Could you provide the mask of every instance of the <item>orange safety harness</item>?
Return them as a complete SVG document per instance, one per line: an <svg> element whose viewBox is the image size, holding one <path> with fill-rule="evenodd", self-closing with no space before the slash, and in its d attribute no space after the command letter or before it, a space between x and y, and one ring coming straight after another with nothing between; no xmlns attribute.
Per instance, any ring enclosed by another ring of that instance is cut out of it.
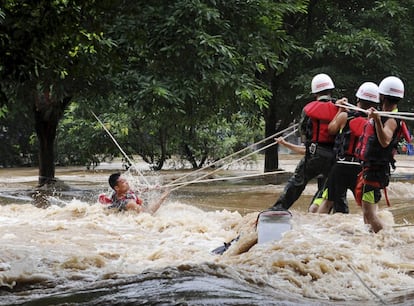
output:
<svg viewBox="0 0 414 306"><path fill-rule="evenodd" d="M354 193L355 195L355 199L358 205L361 206L362 204L363 191L363 187L364 185L368 185L372 186L376 188L383 189L384 191L384 196L388 207L392 206L391 205L388 197L387 190L386 186L377 181L372 181L365 179L364 175L368 168L364 168L358 175L357 179L357 183L355 187Z"/></svg>

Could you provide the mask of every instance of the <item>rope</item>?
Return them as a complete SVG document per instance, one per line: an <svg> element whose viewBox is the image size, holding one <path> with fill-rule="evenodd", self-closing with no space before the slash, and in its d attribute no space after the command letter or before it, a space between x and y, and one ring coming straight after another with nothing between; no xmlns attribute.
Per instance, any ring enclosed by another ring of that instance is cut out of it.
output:
<svg viewBox="0 0 414 306"><path fill-rule="evenodd" d="M172 184L168 184L163 186L157 186L157 188L163 188L176 187L169 192L171 192L177 189L186 185L191 184L205 182L209 182L217 180L235 179L239 179L243 177L236 177L215 179L201 180L207 176L212 174L233 163L238 162L258 152L278 143L275 142L270 144L248 154L243 157L222 166L217 169L202 176L192 181L181 183L176 183L187 177L212 166L227 159L236 155L252 147L257 145L270 139L278 136L292 129L294 130L285 136L286 137L296 133L298 124L296 123L289 127L248 146L221 159L216 161L215 162L197 170L183 176L175 180ZM138 169L113 136L103 123L93 111L91 111L92 114L101 125L124 156L132 166L136 169L138 173L144 180L147 186L151 186L144 176ZM274 174L270 172L266 174ZM281 174L285 171L280 171Z"/></svg>
<svg viewBox="0 0 414 306"><path fill-rule="evenodd" d="M414 224L407 224L403 225L397 225L391 226L394 228L399 228L410 227L414 226Z"/></svg>
<svg viewBox="0 0 414 306"><path fill-rule="evenodd" d="M217 178L202 180L196 180L188 182L176 183L172 183L164 186L160 186L163 188L179 186L184 185L200 183L211 182L216 181L233 180L247 178L261 176L277 174L283 173L287 173L290 171L281 170L280 171L276 171L263 173L244 175L243 176L227 177ZM209 176L212 173L208 173Z"/></svg>
<svg viewBox="0 0 414 306"><path fill-rule="evenodd" d="M406 112L398 112L399 115L408 116L414 116L414 113ZM379 113L386 114L396 114L396 112L392 112L382 111Z"/></svg>
<svg viewBox="0 0 414 306"><path fill-rule="evenodd" d="M353 267L352 268L351 264L348 264L348 266L351 270L357 277L367 290L377 298L383 305L387 305L383 299L376 293L370 288L368 286L363 280Z"/></svg>
<svg viewBox="0 0 414 306"><path fill-rule="evenodd" d="M380 116L392 118L397 119L410 120L414 120L414 117L409 117L414 115L413 113L407 113L391 112L379 111L376 113L380 114ZM344 102L344 104L337 104L337 106L345 108L359 111L363 112L367 114L369 113L369 111L356 106L347 102ZM408 114L406 115L399 115L401 114ZM407 115L410 114L409 116Z"/></svg>
<svg viewBox="0 0 414 306"><path fill-rule="evenodd" d="M192 204L193 206L198 207L203 207L212 210L217 210L217 206L215 205L200 203L196 203L198 204ZM253 208L242 208L236 210L240 213L241 209L242 210L242 214L244 214L252 212L257 212L257 210ZM222 209L231 211L234 210L234 206L220 206L221 208Z"/></svg>
<svg viewBox="0 0 414 306"><path fill-rule="evenodd" d="M192 181L183 183L183 185L179 186L176 187L171 190L171 192L189 184L191 184L208 176L214 173L219 171L225 167L229 166L230 164L238 162L242 160L247 157L267 148L277 144L278 143L274 142L270 144L261 148L246 155L227 164L220 167L215 170L204 175ZM287 137L295 133L296 133L297 130L296 129L294 130L285 136ZM170 187L170 185L166 185L165 187Z"/></svg>
<svg viewBox="0 0 414 306"><path fill-rule="evenodd" d="M149 182L147 181L145 177L139 170L129 157L120 146L116 140L110 132L105 126L103 123L96 115L92 110L91 112L93 115L101 125L110 137L121 152L131 165L135 168L138 173L143 179L147 185L148 186L150 186Z"/></svg>
<svg viewBox="0 0 414 306"><path fill-rule="evenodd" d="M191 175L193 175L201 171L211 167L216 164L228 159L252 147L257 145L270 139L278 136L294 128L296 132L296 127L298 126L298 122L289 127L270 136L248 146L223 158L205 166L205 167L198 169L179 178L174 181L174 182L178 182Z"/></svg>

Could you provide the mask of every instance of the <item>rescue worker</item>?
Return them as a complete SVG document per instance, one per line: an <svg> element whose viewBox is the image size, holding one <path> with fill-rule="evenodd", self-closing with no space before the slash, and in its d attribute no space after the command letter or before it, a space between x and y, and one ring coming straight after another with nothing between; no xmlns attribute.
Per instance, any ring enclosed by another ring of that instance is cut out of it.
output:
<svg viewBox="0 0 414 306"><path fill-rule="evenodd" d="M304 139L306 149L306 153L297 166L294 173L289 179L285 187L283 192L275 203L269 210L285 210L289 209L302 193L309 181L321 174L327 177L333 162L333 152L334 136L328 134L328 124L333 119L337 112L337 108L332 100L332 91L335 87L331 78L326 74L321 73L313 77L311 84L311 88L312 92L315 96L316 100L307 104L303 109L302 116L300 123L300 131Z"/></svg>
<svg viewBox="0 0 414 306"><path fill-rule="evenodd" d="M318 185L318 189L312 198L311 203L308 209L308 212L314 213L318 212L320 206L327 197L327 191L325 187L326 183L326 178L322 175L318 175L317 180ZM298 154L305 155L306 153L306 147L303 145L297 145L287 141L283 137L279 137L274 140L279 144L282 145L294 152ZM345 201L345 206L347 206L346 197L344 197Z"/></svg>
<svg viewBox="0 0 414 306"><path fill-rule="evenodd" d="M384 189L387 204L389 205L385 188L389 185L390 169L390 163L394 168L394 154L401 130L401 120L384 116L382 118L375 108L370 108L368 114L369 119L365 125L363 133L358 144L357 151L358 156L362 161L362 170L358 176L356 192L356 198L357 202L362 208L364 223L370 225L372 231L376 233L383 229L383 224L377 214L378 208L378 203L381 197L380 189ZM389 112L398 112L398 103L404 96L404 84L400 79L394 76L389 76L382 80L379 85L380 101L382 110Z"/></svg>
<svg viewBox="0 0 414 306"><path fill-rule="evenodd" d="M335 142L334 151L336 155L336 162L333 166L329 175L326 186L327 188L327 197L319 207L318 213L328 213L333 209L333 213L349 213L349 208L342 199L346 196L347 188L354 192L356 187L357 177L362 169L360 162L355 151L364 126L367 120L367 114L359 110L347 110L347 108L339 107L338 111L334 119L329 123L328 128L329 134L336 135ZM366 110L370 108L379 106L379 88L374 82L364 82L356 92L357 106L362 109ZM342 106L338 102L338 106Z"/></svg>

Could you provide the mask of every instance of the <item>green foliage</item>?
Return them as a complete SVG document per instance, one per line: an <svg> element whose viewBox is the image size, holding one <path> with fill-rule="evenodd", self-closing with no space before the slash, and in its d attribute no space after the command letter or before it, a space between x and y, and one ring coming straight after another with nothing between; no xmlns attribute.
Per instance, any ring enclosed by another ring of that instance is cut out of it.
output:
<svg viewBox="0 0 414 306"><path fill-rule="evenodd" d="M0 107L0 119L4 119L5 118L7 113L8 113L8 109L7 105L4 105Z"/></svg>
<svg viewBox="0 0 414 306"><path fill-rule="evenodd" d="M136 145L139 153L148 162L157 164L156 168L160 167L164 159L183 150L188 152L181 156L198 156L219 139L206 139L202 134L206 127L215 126L216 118L223 121L229 120L233 114L240 112L256 115L258 110L267 107L271 94L269 89L255 74L264 71L270 66L275 69L283 65L273 47L278 46L277 52L283 52L282 47L288 46L281 28L284 13L295 11L297 3L285 2L277 4L266 1L242 2L235 1L174 1L176 2L140 3L138 11L135 7L119 10L119 15L114 17L114 26L110 30L119 47L119 56L125 58L128 64L122 72L117 75L115 82L119 85L120 93L133 108L131 112L142 119L135 123L140 145ZM141 145L150 139L151 146ZM130 28L140 29L132 34Z"/></svg>
<svg viewBox="0 0 414 306"><path fill-rule="evenodd" d="M261 120L252 122L248 115L236 113L228 120L218 115L215 121L211 120L205 125L198 125L196 128L185 131L182 137L186 139L190 139L193 141L187 141L181 146L182 150L181 156L183 160L188 160L192 164L193 168L198 168L210 163L228 156L233 153L238 151L255 142L263 136L263 127ZM255 159L253 157L249 159Z"/></svg>
<svg viewBox="0 0 414 306"><path fill-rule="evenodd" d="M0 167L23 166L32 166L37 164L37 142L31 142L31 138L33 135L33 121L28 111L23 108L18 109L11 103L8 105L3 105L0 109L0 140L1 144L0 149Z"/></svg>
<svg viewBox="0 0 414 306"><path fill-rule="evenodd" d="M84 73L81 78L88 78L87 69L94 67L97 62L96 53L104 48L113 46L113 42L104 36L102 32L97 32L98 28L94 24L97 18L93 15L98 12L95 1L84 1L80 3L76 1L10 1L5 1L3 11L6 19L1 23L3 31L0 35L0 42L2 49L2 65L6 74L20 81L37 80L41 82L55 83L59 80L76 78L80 76L78 72L81 64Z"/></svg>
<svg viewBox="0 0 414 306"><path fill-rule="evenodd" d="M64 118L60 123L58 131L57 144L57 162L61 165L84 165L88 167L93 167L104 161L110 161L116 156L122 156L117 146L113 141L111 136L117 141L121 148L124 148L125 143L130 136L130 125L127 124L131 119L128 114L128 106L124 103L116 104L116 111L102 115L99 118L104 125L104 129L100 122L96 120L91 114L85 118L82 117L81 103L73 102L66 112ZM110 136L105 130L105 127L110 132Z"/></svg>
<svg viewBox="0 0 414 306"><path fill-rule="evenodd" d="M222 157L260 137L265 120L266 133L274 133L276 128L282 129L298 116L303 106L309 99L310 80L315 73L324 72L332 76L337 88L336 95L353 97L359 84L367 80L377 82L391 73L404 79L408 91L400 109L411 110L410 88L414 87L413 54L412 40L414 28L410 20L414 10L411 0L351 1L261 0L247 1L229 0L125 1L98 1L54 0L26 1L4 0L0 10L0 126L10 135L19 130L25 137L8 137L1 156L25 153L33 155L34 138L31 111L40 107L36 95L48 93L52 98L40 117L47 118L51 113L57 121L64 115L58 128L57 157L59 164L89 165L121 155L119 150L91 113L93 109L129 156L139 155L156 169L161 169L165 161L176 155L188 160L195 167ZM23 112L26 125L19 124ZM19 141L17 146L12 146L12 141Z"/></svg>
<svg viewBox="0 0 414 306"><path fill-rule="evenodd" d="M411 88L413 74L412 69L407 69L413 61L411 56L412 46L408 37L412 36L414 28L409 21L409 14L413 12L412 1L399 1L389 0L368 2L363 0L341 1L335 2L322 0L310 2L305 16L297 15L287 19L288 34L296 39L302 48L294 49L290 56L289 66L280 76L273 93L278 92L278 106L285 105L278 117L285 117L286 112L293 112L293 118L298 118L303 106L310 98L310 82L313 75L322 72L328 73L332 77L337 88L335 95L353 98L358 87L363 81L372 81L379 83L385 76L392 75L400 76L404 80L407 89ZM285 120L281 128L286 127L290 123Z"/></svg>
<svg viewBox="0 0 414 306"><path fill-rule="evenodd" d="M88 1L23 1L7 0L2 2L2 7L0 25L0 87L1 105L6 104L11 109L19 110L29 117L33 116L36 124L28 125L31 129L35 128L37 136L39 137L40 161L39 177L54 177L54 154L55 128L65 109L73 97L85 96L92 94L86 91L91 89L104 92L101 77L109 60L105 57L114 45L111 39L106 38L100 29L103 23L102 17L105 9L104 3L97 4L94 0ZM19 133L25 133L20 139L25 141L23 145L20 141L18 146L6 146L5 150L18 152L18 155L25 154L25 148L31 144L32 131L27 132L27 129L20 129ZM17 113L10 113L10 122L21 119ZM11 133L18 125L12 124L7 128ZM34 121L31 117L29 122Z"/></svg>

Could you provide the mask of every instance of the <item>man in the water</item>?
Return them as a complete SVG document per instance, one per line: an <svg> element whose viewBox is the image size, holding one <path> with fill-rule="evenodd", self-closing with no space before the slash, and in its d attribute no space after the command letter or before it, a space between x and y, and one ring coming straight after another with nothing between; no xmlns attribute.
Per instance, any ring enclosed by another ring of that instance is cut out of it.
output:
<svg viewBox="0 0 414 306"><path fill-rule="evenodd" d="M120 173L114 173L109 176L108 182L113 191L110 197L108 197L104 194L99 195L99 202L103 204L108 204L108 209L116 209L120 211L129 210L137 211L138 213L145 212L152 214L156 212L169 194L170 191L168 190L161 195L157 202L149 204L148 206L143 205L143 202L133 190L131 190L128 182L126 178L122 177Z"/></svg>

